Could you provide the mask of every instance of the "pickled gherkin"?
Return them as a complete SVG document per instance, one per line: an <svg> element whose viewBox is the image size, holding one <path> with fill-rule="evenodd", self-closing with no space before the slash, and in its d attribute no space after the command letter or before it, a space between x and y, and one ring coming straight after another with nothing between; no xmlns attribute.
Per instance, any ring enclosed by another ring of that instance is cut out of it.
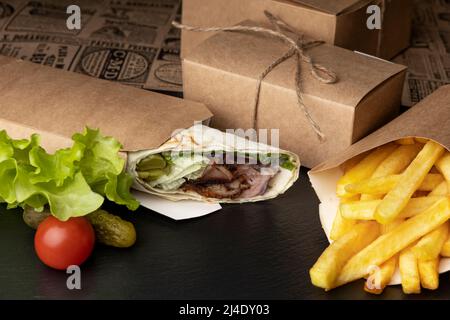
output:
<svg viewBox="0 0 450 320"><path fill-rule="evenodd" d="M150 155L142 160L137 164L137 173L140 178L149 181L155 180L164 175L168 173L170 169L168 165L166 160L159 154Z"/></svg>
<svg viewBox="0 0 450 320"><path fill-rule="evenodd" d="M98 210L86 216L94 228L97 241L106 245L122 248L130 247L136 242L136 232L133 224L103 210Z"/></svg>
<svg viewBox="0 0 450 320"><path fill-rule="evenodd" d="M50 212L47 208L42 211L43 212L36 211L34 208L27 206L24 208L23 215L23 219L26 224L30 227L34 229L37 229L40 223L52 214Z"/></svg>
<svg viewBox="0 0 450 320"><path fill-rule="evenodd" d="M167 164L165 160L161 155L157 154L152 154L140 161L137 165L138 172L139 171L146 171L156 169L161 169L165 168Z"/></svg>

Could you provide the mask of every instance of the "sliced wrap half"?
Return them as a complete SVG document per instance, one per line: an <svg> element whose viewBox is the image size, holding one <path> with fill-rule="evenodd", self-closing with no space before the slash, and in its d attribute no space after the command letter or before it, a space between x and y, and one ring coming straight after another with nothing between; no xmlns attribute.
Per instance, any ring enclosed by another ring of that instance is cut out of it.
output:
<svg viewBox="0 0 450 320"><path fill-rule="evenodd" d="M272 198L285 192L297 179L299 175L300 161L296 154L261 143L255 142L231 133L226 133L198 124L188 129L182 130L157 149L134 152L129 153L127 170L134 178L134 188L155 195L174 201L188 199L209 202L235 203L260 201Z"/></svg>

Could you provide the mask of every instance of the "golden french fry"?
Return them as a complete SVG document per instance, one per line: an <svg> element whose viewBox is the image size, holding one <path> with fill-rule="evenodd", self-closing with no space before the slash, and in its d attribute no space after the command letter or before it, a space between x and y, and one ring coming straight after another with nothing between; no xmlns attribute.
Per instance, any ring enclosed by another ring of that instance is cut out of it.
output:
<svg viewBox="0 0 450 320"><path fill-rule="evenodd" d="M402 145L414 145L415 143L415 142L414 138L410 137L406 137L408 138L402 138L397 140L396 143Z"/></svg>
<svg viewBox="0 0 450 320"><path fill-rule="evenodd" d="M450 181L450 152L446 152L436 163L435 165L438 170L440 171L447 181Z"/></svg>
<svg viewBox="0 0 450 320"><path fill-rule="evenodd" d="M348 219L343 217L340 211L340 208L338 208L330 233L330 239L332 240L336 240L338 239L343 235L350 231L356 223L356 221L354 220ZM354 196L354 197L346 199L341 199L341 203L353 202L358 200L360 196Z"/></svg>
<svg viewBox="0 0 450 320"><path fill-rule="evenodd" d="M374 195L385 194L395 187L400 180L402 176L398 174L399 175L389 175L381 177L376 178L372 178L364 180L358 183L352 184L345 186L346 191L351 193L358 194L357 193ZM432 191L444 181L442 174L427 174L421 185L419 186L417 190L422 191Z"/></svg>
<svg viewBox="0 0 450 320"><path fill-rule="evenodd" d="M404 222L404 219L398 219L388 224L382 225L380 225L380 229L382 234L385 234L390 232L400 225Z"/></svg>
<svg viewBox="0 0 450 320"><path fill-rule="evenodd" d="M412 250L416 255L419 260L429 260L434 259L438 257L441 251L444 244L448 237L448 221L434 230L422 237L418 242L412 249Z"/></svg>
<svg viewBox="0 0 450 320"><path fill-rule="evenodd" d="M439 265L440 257L435 258L430 260L418 260L418 268L420 277L420 281L423 288L431 290L436 290L439 286Z"/></svg>
<svg viewBox="0 0 450 320"><path fill-rule="evenodd" d="M444 257L450 257L450 229L447 238L442 247L440 255Z"/></svg>
<svg viewBox="0 0 450 320"><path fill-rule="evenodd" d="M414 140L411 138L413 143L410 145L403 145L399 147L395 150L385 159L384 159L371 176L370 179L372 179L400 173L405 169L416 156L422 147L418 144L414 144ZM370 200L381 199L383 196L383 194L373 194L375 193L367 194L362 193L361 196L361 200Z"/></svg>
<svg viewBox="0 0 450 320"><path fill-rule="evenodd" d="M420 191L424 191L428 192L432 191L444 181L444 177L440 174L430 173L426 175L424 180L417 190Z"/></svg>
<svg viewBox="0 0 450 320"><path fill-rule="evenodd" d="M417 294L421 291L419 270L418 269L418 263L417 258L411 250L407 248L400 253L399 260L399 267L401 278L402 289L405 294Z"/></svg>
<svg viewBox="0 0 450 320"><path fill-rule="evenodd" d="M355 226L357 220L353 220L342 217L341 213L340 212L338 208L335 218L333 222L332 228L330 232L330 239L333 240L338 240L341 236L345 234L349 231Z"/></svg>
<svg viewBox="0 0 450 320"><path fill-rule="evenodd" d="M386 194L382 201L377 208L375 213L375 217L378 222L384 224L394 220L402 210L403 210L414 193L422 183L431 168L444 151L444 148L440 145L432 141L428 141L416 157L405 170L396 186Z"/></svg>
<svg viewBox="0 0 450 320"><path fill-rule="evenodd" d="M382 264L380 268L375 268L374 273L369 276L365 283L364 290L369 293L376 294L381 294L386 286L389 284L394 273L398 262L398 255L396 255L391 258Z"/></svg>
<svg viewBox="0 0 450 320"><path fill-rule="evenodd" d="M429 196L445 196L449 195L448 188L449 190L447 181L445 181L441 183L434 189L427 195Z"/></svg>
<svg viewBox="0 0 450 320"><path fill-rule="evenodd" d="M359 163L363 159L367 156L368 152L366 152L361 154L360 154L344 162L341 166L342 169L344 173L346 173Z"/></svg>
<svg viewBox="0 0 450 320"><path fill-rule="evenodd" d="M335 284L339 286L361 278L368 274L368 270L373 266L379 266L396 254L439 226L446 222L450 217L450 210L448 197L438 201L424 212L409 219L399 225L391 231L382 235L354 256L346 263L338 277Z"/></svg>
<svg viewBox="0 0 450 320"><path fill-rule="evenodd" d="M327 289L334 287L335 280L343 266L349 259L379 236L379 227L377 223L373 222L362 222L355 225L351 230L336 241L330 244L326 250L322 254L310 270L311 281L315 286Z"/></svg>
<svg viewBox="0 0 450 320"><path fill-rule="evenodd" d="M340 178L337 184L337 195L342 198L346 198L353 197L355 194L350 193L345 190L345 185L355 183L370 177L382 161L398 147L396 144L391 143L383 146L379 147L370 153L362 160L352 168Z"/></svg>
<svg viewBox="0 0 450 320"><path fill-rule="evenodd" d="M360 201L344 203L340 204L339 208L341 216L346 219L365 220L374 220L374 216L376 208L381 202L381 200L363 200L365 201Z"/></svg>
<svg viewBox="0 0 450 320"><path fill-rule="evenodd" d="M447 188L450 189L450 152L446 152L436 163L436 167L442 174L447 182Z"/></svg>
<svg viewBox="0 0 450 320"><path fill-rule="evenodd" d="M366 201L358 201L345 203L341 203L339 208L341 213L342 217L346 219L365 220L375 220L375 212L377 207L381 202L381 200L368 200ZM409 218L413 216L417 215L421 213L433 205L437 201L441 199L446 198L441 196L426 196L428 197L411 198L406 207L402 210L398 216L398 218Z"/></svg>
<svg viewBox="0 0 450 320"><path fill-rule="evenodd" d="M391 258L382 264L379 268L375 268L373 273L369 275L365 283L364 290L367 292L374 294L381 294L386 286L389 284L398 264L398 255L396 255ZM381 225L381 233L384 234L389 232L399 225L404 221L399 219L391 223L385 225Z"/></svg>
<svg viewBox="0 0 450 320"><path fill-rule="evenodd" d="M405 145L401 146L396 149L388 156L382 161L371 176L371 178L376 178L394 174L398 174L404 171L407 167L414 159L420 151L422 146L415 144L411 145Z"/></svg>

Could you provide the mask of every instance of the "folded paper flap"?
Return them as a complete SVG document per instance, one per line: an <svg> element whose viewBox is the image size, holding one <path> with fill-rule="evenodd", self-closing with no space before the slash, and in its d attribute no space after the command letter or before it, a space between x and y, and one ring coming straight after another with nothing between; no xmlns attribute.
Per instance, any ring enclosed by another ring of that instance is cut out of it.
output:
<svg viewBox="0 0 450 320"><path fill-rule="evenodd" d="M337 15L354 7L357 6L359 7L372 1L370 0L312 0L288 0L289 2L293 2L325 12L330 14ZM275 0L278 1L280 0Z"/></svg>
<svg viewBox="0 0 450 320"><path fill-rule="evenodd" d="M345 105L355 107L366 95L383 82L407 68L403 66L363 55L344 49L326 44L322 44L307 50L306 53L311 56L314 62L320 64L336 73L339 81L334 84L322 84L310 74L308 63L303 62L301 71L302 77L302 89L305 96L313 96ZM290 47L278 39L252 32L221 32L204 41L201 45L194 49L185 57L185 61L246 77L256 80L265 69L275 60L287 52ZM265 78L264 83L275 85L294 90L295 86L295 59L289 59L278 66ZM245 21L239 24L252 26L261 25L251 21Z"/></svg>
<svg viewBox="0 0 450 320"><path fill-rule="evenodd" d="M334 168L357 155L392 141L406 137L421 137L431 139L450 149L450 119L450 84L439 88L432 94L417 104L412 108L386 125L376 131L348 148L345 151L312 169L309 173L313 174Z"/></svg>
<svg viewBox="0 0 450 320"><path fill-rule="evenodd" d="M196 121L206 120L212 116L208 109L202 104L171 97L78 74L46 67L31 63L5 57L0 57L0 97L1 119L14 123L57 135L70 138L72 134L83 130L85 126L100 128L103 134L113 136L123 143L124 150L134 150L156 148L168 139L174 130L189 127Z"/></svg>

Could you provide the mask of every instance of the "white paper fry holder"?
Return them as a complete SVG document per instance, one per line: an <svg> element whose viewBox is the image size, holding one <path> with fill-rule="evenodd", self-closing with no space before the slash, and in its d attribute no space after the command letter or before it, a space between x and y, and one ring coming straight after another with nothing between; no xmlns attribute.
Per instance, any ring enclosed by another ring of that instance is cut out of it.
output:
<svg viewBox="0 0 450 320"><path fill-rule="evenodd" d="M440 144L449 151L450 149L450 84L439 88L435 92L406 112L378 130L351 146L343 152L310 170L308 174L311 183L320 201L319 209L320 219L323 229L329 240L329 236L332 224L338 208L339 200L336 194L336 188L337 182L343 174L342 166L347 160L378 147L393 141L403 138L413 137L430 139ZM450 270L450 258L442 258L440 264L439 272L442 273ZM398 269L390 284L400 284L400 277Z"/></svg>

